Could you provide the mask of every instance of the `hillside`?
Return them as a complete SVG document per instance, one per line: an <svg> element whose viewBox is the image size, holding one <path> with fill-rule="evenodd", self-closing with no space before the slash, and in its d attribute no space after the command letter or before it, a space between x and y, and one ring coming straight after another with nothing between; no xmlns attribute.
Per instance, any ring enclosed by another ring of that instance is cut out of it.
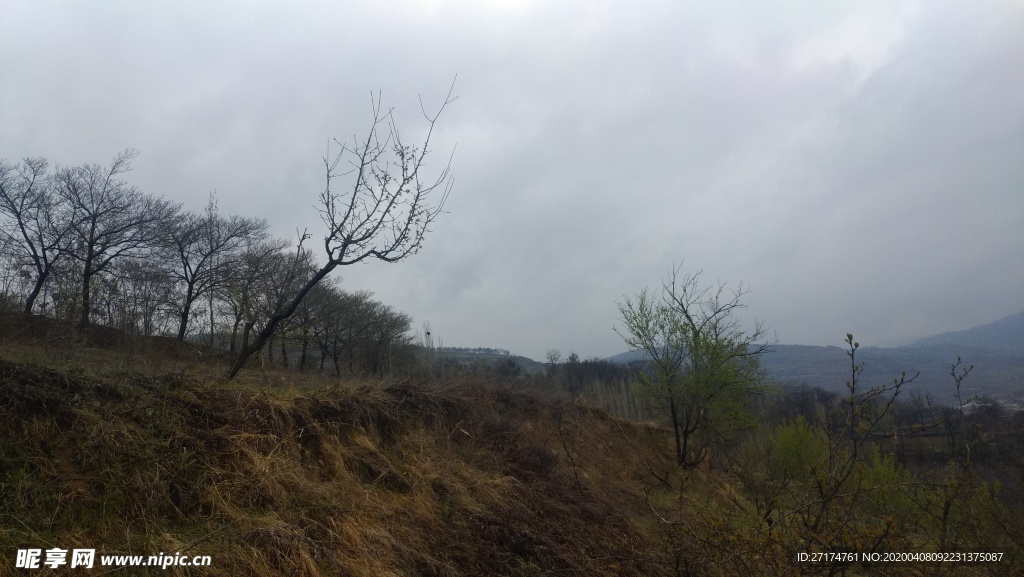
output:
<svg viewBox="0 0 1024 577"><path fill-rule="evenodd" d="M1024 352L1024 311L1005 317L988 324L964 330L947 332L917 340L909 346L925 347L930 346L947 346L996 349Z"/></svg>
<svg viewBox="0 0 1024 577"><path fill-rule="evenodd" d="M672 433L662 425L618 420L576 398L553 396L522 388L529 379L482 380L463 375L340 381L323 375L258 366L244 370L237 381L225 385L220 378L227 363L211 350L163 339L141 339L98 327L83 332L46 319L9 317L0 329L0 564L0 575L23 575L14 556L29 549L95 549L97 565L112 555L139 556L139 562L209 556L209 567L127 567L127 556L89 572L64 566L41 575L103 574L122 569L129 575L388 576L565 575L569 576L820 575L883 567L889 575L931 575L926 564L797 563L797 554L829 543L838 548L878 551L935 550L937 524L921 517L916 504L942 503L944 483L904 483L889 458L863 464L871 500L849 496L827 504L801 500L806 493L793 478L772 473L786 455L764 452L771 435L710 457L690 469L675 464ZM1004 575L1020 558L1018 518L983 491L969 501L983 516L971 522L954 501L951 518L971 530L951 541L971 550L985 545L1006 553L996 562L957 569L961 575ZM822 511L824 521L812 523L800 513L811 507ZM906 484L913 500L888 500ZM1017 442L1018 432L997 437Z"/></svg>
<svg viewBox="0 0 1024 577"><path fill-rule="evenodd" d="M244 371L240 384L219 385L223 363L197 362L188 345L140 355L124 347L132 339L108 330L92 329L118 339L102 339L25 318L0 330L0 575L14 574L14 551L26 548L95 548L99 554L175 552L211 556L212 565L199 573L182 568L131 570L133 575L535 575L543 570L565 575L669 575L668 560L651 522L644 492L648 467L667 467L669 436L660 428L617 421L578 403L486 383L406 381L341 383L283 371ZM65 567L53 574L83 574Z"/></svg>

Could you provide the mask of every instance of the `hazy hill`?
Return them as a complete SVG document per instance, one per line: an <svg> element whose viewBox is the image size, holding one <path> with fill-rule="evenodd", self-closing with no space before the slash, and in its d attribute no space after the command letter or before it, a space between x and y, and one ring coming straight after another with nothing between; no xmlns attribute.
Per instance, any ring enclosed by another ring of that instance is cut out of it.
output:
<svg viewBox="0 0 1024 577"><path fill-rule="evenodd" d="M631 362L643 360L648 356L642 350L633 350L607 357L603 359L614 363L627 364Z"/></svg>
<svg viewBox="0 0 1024 577"><path fill-rule="evenodd" d="M953 345L961 347L1001 349L1024 352L1024 311L984 325L960 331L947 332L917 340L909 346L930 346Z"/></svg>
<svg viewBox="0 0 1024 577"><path fill-rule="evenodd" d="M856 351L857 364L864 364L862 382L866 387L889 384L903 372L909 377L920 371L919 376L906 391L918 390L930 392L933 398L945 404L951 404L954 388L950 370L959 355L966 363L976 366L964 383L964 389L969 394L978 394L1010 404L1024 404L1024 352L945 345L939 346L888 348L863 347ZM806 384L837 392L843 392L851 374L850 360L845 350L835 346L776 345L772 352L763 355L763 363L772 381L779 384ZM642 351L631 351L607 358L612 362L626 363L645 358Z"/></svg>
<svg viewBox="0 0 1024 577"><path fill-rule="evenodd" d="M950 404L954 388L950 370L959 355L967 365L973 364L976 368L963 383L968 394L978 394L1012 404L1024 404L1024 312L980 327L937 335L919 340L912 346L893 348L862 347L856 352L857 362L864 364L863 383L867 386L889 384L903 372L910 376L917 372L921 374L907 392L918 390L930 392L935 400ZM841 393L851 373L850 362L845 349L833 346L776 345L773 352L763 355L764 366L775 383L805 383ZM626 363L646 357L641 351L631 351L607 358L614 362Z"/></svg>
<svg viewBox="0 0 1024 577"><path fill-rule="evenodd" d="M865 347L857 350L857 362L864 365L862 384L869 386L889 384L903 372L909 377L916 373L921 373L907 392L918 390L930 392L935 400L947 404L953 403L954 382L950 374L951 366L960 356L966 365L975 365L974 369L964 383L964 389L969 394L978 394L1012 404L1024 403L1024 352L944 345L921 347L882 348ZM851 374L850 360L845 350L835 347L819 347L799 345L777 345L774 351L763 356L765 367L774 382L780 383L793 382L805 383L828 390L843 392Z"/></svg>
<svg viewBox="0 0 1024 577"><path fill-rule="evenodd" d="M546 370L546 365L523 356L513 355L506 351L480 348L476 349L448 347L435 349L433 354L437 360L443 362L447 359L455 361L468 367L472 367L476 365L483 365L495 370L502 364L511 361L526 374L543 374Z"/></svg>

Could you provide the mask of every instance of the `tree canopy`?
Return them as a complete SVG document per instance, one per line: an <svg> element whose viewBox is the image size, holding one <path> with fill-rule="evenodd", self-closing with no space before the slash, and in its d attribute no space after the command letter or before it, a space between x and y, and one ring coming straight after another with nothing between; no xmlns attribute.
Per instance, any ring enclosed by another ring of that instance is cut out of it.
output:
<svg viewBox="0 0 1024 577"><path fill-rule="evenodd" d="M742 330L735 312L745 306L741 298L749 292L742 284L735 291L729 291L723 283L715 287L700 285L699 274L681 274L681 267L675 267L663 285L660 297L646 288L618 304L624 330L616 329L627 345L647 353L649 360L646 370L641 372L640 381L644 393L655 402L659 411L666 416L673 426L677 462L685 467L700 462L713 442L727 440L737 431L747 426L750 396L764 389L760 355L770 349L763 323L757 322L749 333Z"/></svg>

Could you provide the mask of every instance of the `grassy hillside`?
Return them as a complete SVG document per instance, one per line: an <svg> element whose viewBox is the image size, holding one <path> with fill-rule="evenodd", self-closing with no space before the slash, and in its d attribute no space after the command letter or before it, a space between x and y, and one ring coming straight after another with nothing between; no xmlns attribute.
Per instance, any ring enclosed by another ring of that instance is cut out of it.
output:
<svg viewBox="0 0 1024 577"><path fill-rule="evenodd" d="M827 549L934 550L930 525L905 498L892 507L873 500L879 495L889 499L904 483L887 461L867 465L868 498L854 499L841 492L827 509L805 500L802 482L761 471L763 443L744 444L733 458L724 454L689 470L674 465L671 433L660 425L619 420L578 400L524 390L513 381L475 382L464 377L378 381L337 381L322 376L260 367L248 369L230 386L219 381L225 362L213 351L159 339L136 339L101 329L79 332L38 319L9 319L0 334L0 575L27 574L14 566L18 549L93 548L100 555L209 555L210 567L125 568L125 575L424 575L624 575L935 574L935 566L912 564L797 563L797 553ZM1014 574L1014 541L1006 535L991 540L991 524L1008 519L980 493L972 507L987 520L949 542L1002 551L1008 556L999 563L953 567L957 574ZM825 515L820 536L806 532L806 513L817 508ZM101 575L111 568L73 569L66 567L38 574ZM942 496L940 483L918 497Z"/></svg>
<svg viewBox="0 0 1024 577"><path fill-rule="evenodd" d="M14 554L19 548L96 548L98 553L154 554L171 551L212 556L212 565L199 575L532 575L544 569L567 575L669 575L644 518L645 505L638 459L660 464L667 440L661 429L614 421L605 414L574 403L484 383L452 382L329 382L295 373L250 371L238 385L220 386L215 376L222 366L199 363L185 350L150 351L145 358L117 347L95 348L86 335L66 335L83 344L74 350L6 340L0 351L0 574L16 574ZM198 574L174 567L149 574Z"/></svg>

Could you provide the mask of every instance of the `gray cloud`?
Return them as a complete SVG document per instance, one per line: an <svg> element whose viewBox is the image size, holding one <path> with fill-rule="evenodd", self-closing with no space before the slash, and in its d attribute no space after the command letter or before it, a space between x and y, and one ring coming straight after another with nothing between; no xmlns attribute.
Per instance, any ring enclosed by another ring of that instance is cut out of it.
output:
<svg viewBox="0 0 1024 577"><path fill-rule="evenodd" d="M320 226L313 204L323 185L322 159L329 139L366 134L371 92L381 91L410 140L423 132L417 95L436 108L456 72L458 100L441 119L433 149L438 170L455 146L455 191L421 254L400 265L369 264L340 271L348 288L364 289L431 326L447 345L499 346L539 359L549 347L593 356L619 353L615 301L645 286L656 286L675 261L716 280L750 285L748 316L764 319L786 343L835 344L850 330L865 344L892 345L934 332L984 323L1024 308L1024 9L1015 2L866 2L853 4L617 2L393 2L287 5L276 3L40 3L8 1L0 28L0 159L42 154L57 163L106 162L121 148L142 149L132 180L145 190L200 208L215 188L223 211L270 219L278 235Z"/></svg>

